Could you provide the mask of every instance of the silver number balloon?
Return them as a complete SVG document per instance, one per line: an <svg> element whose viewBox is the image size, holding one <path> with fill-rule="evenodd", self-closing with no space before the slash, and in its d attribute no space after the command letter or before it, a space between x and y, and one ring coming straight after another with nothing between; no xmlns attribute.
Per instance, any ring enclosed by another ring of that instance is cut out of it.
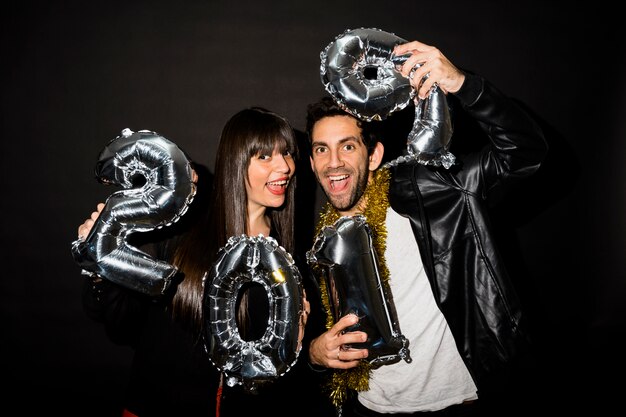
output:
<svg viewBox="0 0 626 417"><path fill-rule="evenodd" d="M407 340L401 333L391 293L387 283L382 281L379 273L378 259L372 245L371 230L362 215L350 217L341 217L331 226L324 227L317 236L313 248L307 252L307 260L318 280L325 280L332 314L335 322L345 315L351 313L360 317L359 322L347 331L359 330L367 333L368 337L367 342L351 345L356 348L369 348L368 361L373 364L382 364L399 360L411 361Z"/></svg>
<svg viewBox="0 0 626 417"><path fill-rule="evenodd" d="M320 53L321 63L320 72L322 82L326 90L342 108L364 121L379 121L388 117L391 113L405 108L412 100L417 99L413 127L407 138L406 153L385 165L393 166L403 162L416 161L425 165L442 166L448 168L454 164L455 157L448 151L452 134L452 125L445 95L437 84L433 85L427 98L423 99L416 98L416 93L409 81L398 71L396 66L402 64L409 56L393 56L394 46L408 42L392 33L373 28L361 28L353 30L348 30L338 36Z"/></svg>
<svg viewBox="0 0 626 417"><path fill-rule="evenodd" d="M132 233L150 231L173 224L186 212L195 195L196 187L192 180L192 168L186 154L172 142L154 132L145 130L134 132L125 128L120 135L108 143L100 154L96 169L96 177L101 183L121 186L125 189L112 193L107 199L104 208L87 237L73 242L71 250L75 261L86 274L96 274L110 281L151 296L158 296L166 290L177 271L175 266L152 257L129 244L127 240ZM142 186L134 185L133 180L141 176L145 180Z"/></svg>
<svg viewBox="0 0 626 417"><path fill-rule="evenodd" d="M206 346L212 363L226 375L229 387L240 384L254 391L257 382L274 379L286 373L295 363L299 355L304 330L301 324L303 309L303 289L301 276L290 254L277 244L274 238L261 236L253 237L242 235L230 238L226 246L219 251L218 257L211 270L205 275L203 303L206 330L205 335ZM269 321L262 337L252 341L244 340L239 332L236 316L236 302L242 286L250 282L258 284L265 288L269 306Z"/></svg>

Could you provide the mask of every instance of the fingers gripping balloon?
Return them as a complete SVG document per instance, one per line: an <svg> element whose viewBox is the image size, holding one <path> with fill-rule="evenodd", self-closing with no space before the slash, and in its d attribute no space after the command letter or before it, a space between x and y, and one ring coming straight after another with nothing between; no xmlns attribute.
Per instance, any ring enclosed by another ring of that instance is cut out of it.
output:
<svg viewBox="0 0 626 417"><path fill-rule="evenodd" d="M408 340L401 334L391 294L387 283L382 281L379 273L377 257L372 245L371 231L363 216L359 215L353 217L342 217L331 226L324 227L317 237L313 247L307 254L307 260L317 277L325 281L332 314L335 322L345 315L352 313L357 315L360 319L349 331L359 330L367 333L368 337L367 341L361 344L356 344L352 347L369 349L368 361L373 364L383 364L401 359L411 362L408 346Z"/></svg>
<svg viewBox="0 0 626 417"><path fill-rule="evenodd" d="M154 132L143 130L135 133L126 128L121 135L110 141L100 154L96 169L96 176L101 183L120 185L125 189L112 194L107 198L105 206L87 237L72 242L72 256L87 274L96 274L108 280L137 291L153 296L160 295L168 286L178 269L172 265L152 257L129 244L127 240L130 234L137 232L145 232L168 226L177 221L184 214L195 195L196 187L192 180L192 170L190 162L184 152L173 143ZM132 180L141 175L145 180L143 186L135 187Z"/></svg>
<svg viewBox="0 0 626 417"><path fill-rule="evenodd" d="M301 347L303 329L300 325L303 312L303 290L301 276L291 256L273 238L261 236L253 237L243 235L238 237L231 237L226 246L221 249L217 259L209 273L204 277L204 290L203 305L206 331L205 336L207 350L211 360L218 369L225 373L228 386L243 384L246 388L254 390L258 381L270 380L286 373L296 363ZM236 302L242 286L249 282L253 282L261 285L265 288L269 303L269 322L263 335L259 340L247 341L242 339L238 329L236 317Z"/></svg>
<svg viewBox="0 0 626 417"><path fill-rule="evenodd" d="M455 158L448 150L452 133L452 126L445 93L434 83L427 98L419 99L409 80L398 71L396 66L404 63L409 56L393 56L394 47L407 41L391 33L372 28L361 28L347 31L337 37L321 53L321 80L326 90L342 108L364 121L383 120L393 112L404 109L412 100L416 98L414 124L408 136L406 153L385 166L391 166L414 160L426 165L441 166L448 168L454 164Z"/></svg>

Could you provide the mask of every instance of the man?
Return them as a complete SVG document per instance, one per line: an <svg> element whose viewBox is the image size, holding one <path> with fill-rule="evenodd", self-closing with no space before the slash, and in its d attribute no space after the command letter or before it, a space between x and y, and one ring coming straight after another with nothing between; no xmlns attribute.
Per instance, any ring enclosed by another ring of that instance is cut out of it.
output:
<svg viewBox="0 0 626 417"><path fill-rule="evenodd" d="M487 207L492 198L516 180L530 175L538 169L547 152L547 146L540 129L522 109L481 77L458 70L437 48L415 41L395 47L394 55L412 54L400 69L423 99L435 83L480 125L489 138L489 144L478 152L456 155L456 163L448 169L407 162L388 169L380 168L385 150L371 130L371 123L362 122L343 110L328 97L308 107L307 132L311 141L311 166L328 199L320 223L328 224L342 216L364 215L372 227L374 239L383 239L385 252L376 254L389 272L389 283L402 334L408 338L412 360L374 367L365 378L365 388L356 388L349 378L333 378L331 397L343 416L421 415L428 414L451 416L479 415L479 398L495 375L515 358L526 342L519 302L493 240ZM316 368L333 368L336 375L356 370L368 355L367 349L350 348L352 344L366 341L367 335L361 331L345 331L359 319L349 313L310 343L309 361ZM382 221L371 221L382 208ZM358 393L358 397L343 395L341 390ZM472 138L454 136L453 141L468 141Z"/></svg>

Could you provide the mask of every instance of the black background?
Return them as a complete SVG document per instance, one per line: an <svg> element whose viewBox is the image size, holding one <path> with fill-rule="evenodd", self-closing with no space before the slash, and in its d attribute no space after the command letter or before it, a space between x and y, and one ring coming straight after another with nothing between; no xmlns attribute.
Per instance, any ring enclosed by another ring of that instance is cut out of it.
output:
<svg viewBox="0 0 626 417"><path fill-rule="evenodd" d="M375 27L439 47L453 63L483 75L505 92L525 104L544 126L552 151L540 172L506 200L496 215L503 246L540 338L542 367L527 382L539 411L578 410L580 406L606 408L624 390L622 347L617 344L624 331L626 283L625 264L626 203L625 130L626 91L624 34L616 10L599 2L573 7L572 3L472 1L323 1L309 2L282 1L21 2L2 5L2 138L0 191L2 352L3 406L28 412L36 409L72 415L96 415L96 411L80 412L80 403L92 404L103 415L116 415L132 351L108 342L102 328L90 321L82 311L80 297L83 278L69 251L79 223L113 191L95 181L93 171L100 149L125 128L154 130L173 141L211 170L221 127L234 112L251 105L262 105L287 116L297 129L304 130L305 105L325 93L319 77L319 52L346 28Z"/></svg>

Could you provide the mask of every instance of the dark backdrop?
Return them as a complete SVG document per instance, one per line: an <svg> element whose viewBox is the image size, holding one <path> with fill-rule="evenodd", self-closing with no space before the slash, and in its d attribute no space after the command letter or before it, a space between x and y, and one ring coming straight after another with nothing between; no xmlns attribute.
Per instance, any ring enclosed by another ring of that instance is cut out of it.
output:
<svg viewBox="0 0 626 417"><path fill-rule="evenodd" d="M552 149L547 162L535 177L507 198L496 216L505 252L539 335L542 365L526 383L536 393L527 402L549 410L578 409L579 404L604 406L623 390L606 379L612 375L623 381L622 352L616 342L624 332L626 283L624 266L626 221L625 115L624 37L615 10L598 2L574 8L571 1L557 7L546 2L446 1L321 1L312 2L280 1L162 1L140 2L82 1L4 4L2 16L2 123L0 231L2 235L0 305L2 327L1 352L4 406L62 412L66 415L96 415L77 411L80 398L107 415L114 415L127 375L131 351L108 342L101 327L88 320L81 309L80 295L83 278L69 251L78 226L111 191L94 180L93 171L99 151L124 128L154 130L177 143L197 161L212 169L220 128L235 110L259 104L286 115L297 129L303 130L305 105L325 93L319 78L319 52L346 28L375 27L437 46L456 64L480 73L528 107L544 127Z"/></svg>

